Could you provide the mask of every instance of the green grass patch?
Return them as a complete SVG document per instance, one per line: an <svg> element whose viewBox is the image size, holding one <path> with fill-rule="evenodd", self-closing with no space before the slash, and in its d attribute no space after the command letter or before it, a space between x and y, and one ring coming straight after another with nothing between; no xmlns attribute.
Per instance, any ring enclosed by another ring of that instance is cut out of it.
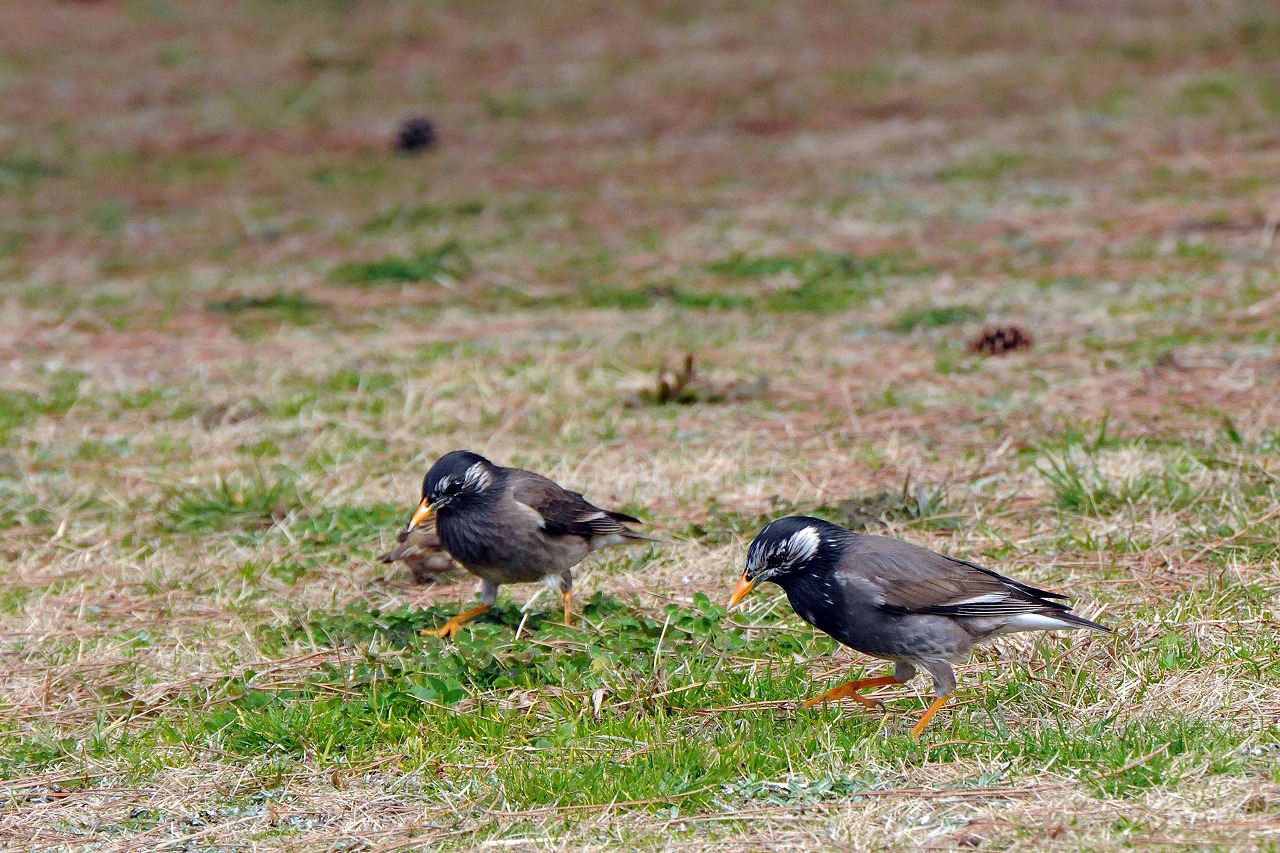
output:
<svg viewBox="0 0 1280 853"><path fill-rule="evenodd" d="M43 410L39 397L32 392L0 389L0 440L7 439L10 432L16 428L30 423Z"/></svg>
<svg viewBox="0 0 1280 853"><path fill-rule="evenodd" d="M525 616L514 605L502 604L447 643L418 636L453 608L379 610L362 605L305 617L263 640L354 647L347 659L325 664L281 687L259 686L257 674L249 671L204 695L192 693L187 712L134 734L133 760L147 767L135 744L170 741L215 748L224 760L340 769L398 751L406 770L437 768L424 776L424 797L451 791L465 769L481 763L488 769L471 794L478 806L496 810L645 801L652 810L678 801L683 809L852 802L898 783L899 768L939 762L972 764L974 773L949 782L959 787L1001 787L1049 769L1074 776L1099 795L1129 797L1211 773L1237 773L1249 765L1243 747L1276 736L1174 713L1081 722L1052 713L1011 727L1004 719L1004 708L1041 709L1055 690L1022 674L1021 667L961 687L962 695L979 691L980 702L948 707L921 742L909 737L909 725L924 707L913 697L894 702L889 713L837 709L799 711L797 701L824 688L795 662L831 651L832 642L765 607L749 627L729 621L726 612L699 593L692 607L669 606L654 614L599 593L585 602L580 627L566 629L551 617ZM21 736L4 765L26 772L78 762L83 743L47 733ZM1055 677L1071 690L1096 689L1088 671L1059 665ZM507 700L536 694L531 706ZM1002 766L1001 773L982 775L980 767Z"/></svg>
<svg viewBox="0 0 1280 853"><path fill-rule="evenodd" d="M62 175L62 167L41 159L21 156L0 156L0 189L16 186L27 187L42 179Z"/></svg>
<svg viewBox="0 0 1280 853"><path fill-rule="evenodd" d="M398 205L376 215L363 224L362 230L373 233L406 230L437 224L453 217L473 217L481 215L485 209L484 202L473 200L450 206L443 206L427 204L417 205Z"/></svg>
<svg viewBox="0 0 1280 853"><path fill-rule="evenodd" d="M24 390L8 390L0 387L0 446L7 442L12 431L33 422L39 417L64 415L81 400L81 386L85 378L84 373L68 370L54 370L44 376L46 388L39 394Z"/></svg>
<svg viewBox="0 0 1280 853"><path fill-rule="evenodd" d="M966 305L955 305L951 306L933 306L910 309L899 314L888 326L891 330L900 334L907 334L918 328L935 328L980 319L983 315L982 310Z"/></svg>
<svg viewBox="0 0 1280 853"><path fill-rule="evenodd" d="M405 524L413 510L412 506L390 503L381 503L366 507L356 506L324 507L311 512L291 527L291 532L304 547L322 548L377 540L380 535L397 529Z"/></svg>
<svg viewBox="0 0 1280 853"><path fill-rule="evenodd" d="M714 288L664 284L652 284L636 290L592 283L579 288L579 300L591 307L614 307L624 309L644 309L663 301L681 308L708 310L737 310L779 313L837 313L859 304L878 293L882 277L908 272L915 255L911 251L888 252L862 258L837 253L819 252L792 256L780 255L755 256L740 254L706 264L704 269L726 282ZM756 287L744 288L743 281L760 282Z"/></svg>
<svg viewBox="0 0 1280 853"><path fill-rule="evenodd" d="M1107 474L1097 457L1080 453L1050 453L1044 453L1036 468L1053 493L1057 505L1071 512L1099 516L1114 514L1122 510L1143 507L1164 511L1177 511L1194 505L1206 494L1206 487L1190 484L1186 473L1173 466L1164 471L1155 473Z"/></svg>
<svg viewBox="0 0 1280 853"><path fill-rule="evenodd" d="M833 502L811 504L776 501L773 509L763 514L742 513L724 507L714 500L708 505L708 520L687 526L683 532L690 539L708 545L720 545L735 541L751 539L772 520L787 515L807 515L821 518L860 532L878 532L888 523L902 524L913 529L925 530L953 529L962 525L965 515L961 508L951 505L944 486L907 483L898 491L883 491Z"/></svg>
<svg viewBox="0 0 1280 853"><path fill-rule="evenodd" d="M356 285L368 285L388 283L411 283L430 282L452 284L464 278L473 269L469 257L458 241L449 241L433 248L427 249L408 257L392 257L374 261L349 263L338 266L334 271L333 279L341 283Z"/></svg>
<svg viewBox="0 0 1280 853"><path fill-rule="evenodd" d="M1174 106L1175 111L1183 115L1198 116L1208 115L1221 108L1230 106L1241 97L1243 89L1242 81L1235 75L1227 73L1215 73L1206 75L1184 85L1177 94Z"/></svg>
<svg viewBox="0 0 1280 853"><path fill-rule="evenodd" d="M938 180L945 183L960 182L975 182L984 183L995 182L1025 166L1031 160L1026 154L1012 151L993 151L966 160L940 170L937 176Z"/></svg>
<svg viewBox="0 0 1280 853"><path fill-rule="evenodd" d="M328 303L313 299L300 292L286 292L278 290L268 296L238 296L208 303L208 307L212 312L235 316L249 315L256 321L269 320L297 325L311 325L330 307Z"/></svg>
<svg viewBox="0 0 1280 853"><path fill-rule="evenodd" d="M785 278L797 282L789 287L760 291L750 295L751 307L762 311L832 313L843 311L874 294L874 281L886 275L901 272L914 256L912 252L891 252L861 258L846 254L817 251L798 255L735 255L707 264L706 271L730 279L768 279Z"/></svg>
<svg viewBox="0 0 1280 853"><path fill-rule="evenodd" d="M172 490L164 509L164 525L171 531L192 534L222 531L254 532L266 529L290 515L308 507L311 503L288 469L278 469L270 474L254 471L215 477L212 483L205 486L186 486Z"/></svg>

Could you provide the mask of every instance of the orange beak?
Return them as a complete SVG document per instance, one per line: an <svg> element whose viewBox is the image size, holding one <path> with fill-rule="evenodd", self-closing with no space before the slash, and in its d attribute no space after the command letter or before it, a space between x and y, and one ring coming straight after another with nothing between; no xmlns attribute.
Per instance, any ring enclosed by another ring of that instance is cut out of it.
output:
<svg viewBox="0 0 1280 853"><path fill-rule="evenodd" d="M424 497L417 508L410 522L409 527L410 531L420 524L429 519L434 515L435 509L433 505Z"/></svg>
<svg viewBox="0 0 1280 853"><path fill-rule="evenodd" d="M732 594L727 607L731 609L736 605L752 591L755 585L755 580L748 580L745 573L739 581Z"/></svg>

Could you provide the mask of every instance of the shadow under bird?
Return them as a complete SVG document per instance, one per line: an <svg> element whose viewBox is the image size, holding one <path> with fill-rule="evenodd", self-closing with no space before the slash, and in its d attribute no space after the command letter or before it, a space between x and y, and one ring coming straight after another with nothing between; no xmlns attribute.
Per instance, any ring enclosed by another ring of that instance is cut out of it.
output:
<svg viewBox="0 0 1280 853"><path fill-rule="evenodd" d="M964 661L977 643L1014 632L1084 629L1108 633L1111 629L1071 613L1062 594L1041 590L965 560L949 557L901 540L857 533L813 517L792 516L773 521L756 536L748 551L745 570L729 601L731 609L761 582L770 581L782 586L793 609L804 620L851 649L895 663L892 675L849 681L803 703L805 708L848 697L872 709L878 704L856 691L905 682L921 668L932 676L936 698L911 731L918 738L957 685L951 664Z"/></svg>
<svg viewBox="0 0 1280 853"><path fill-rule="evenodd" d="M451 618L440 630L426 632L442 638L452 637L461 627L494 605L500 585L543 581L560 589L563 599L565 624L571 624L572 567L599 548L631 541L654 541L625 526L642 523L636 517L594 506L578 493L566 490L550 479L522 469L499 466L470 451L453 451L440 458L429 470L423 482L422 500L408 525L411 532L433 518L443 547L461 566L480 578L480 604Z"/></svg>

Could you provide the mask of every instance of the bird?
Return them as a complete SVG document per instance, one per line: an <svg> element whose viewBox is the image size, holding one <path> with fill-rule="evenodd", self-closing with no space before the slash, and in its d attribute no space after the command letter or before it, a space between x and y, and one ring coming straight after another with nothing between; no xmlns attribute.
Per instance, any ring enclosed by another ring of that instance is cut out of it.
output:
<svg viewBox="0 0 1280 853"><path fill-rule="evenodd" d="M632 530L626 525L643 523L632 515L603 509L587 501L580 493L566 490L550 479L530 471L497 465L472 451L458 450L445 454L433 464L423 480L421 501L408 524L410 533L433 518L441 543L447 552L469 572L480 578L480 604L456 615L438 630L423 632L442 638L451 638L462 626L494 606L500 585L542 581L562 592L565 624L572 624L572 568L592 552L607 546L633 541L655 541Z"/></svg>
<svg viewBox="0 0 1280 853"><path fill-rule="evenodd" d="M406 526L398 532L396 547L377 558L380 562L388 564L403 561L411 571L415 582L421 584L432 583L455 566L454 561L443 548L433 523L428 522L412 529Z"/></svg>
<svg viewBox="0 0 1280 853"><path fill-rule="evenodd" d="M1111 629L1070 612L1063 594L1041 590L971 562L941 554L899 539L857 533L815 517L789 516L772 521L762 529L748 548L745 569L727 605L732 609L762 581L781 585L793 609L802 619L851 649L895 663L892 675L848 681L804 702L805 708L849 697L872 709L878 705L857 690L907 682L922 668L932 677L936 697L913 728L912 735L918 738L957 685L951 664L965 661L977 643L1014 632L1083 629L1109 633Z"/></svg>

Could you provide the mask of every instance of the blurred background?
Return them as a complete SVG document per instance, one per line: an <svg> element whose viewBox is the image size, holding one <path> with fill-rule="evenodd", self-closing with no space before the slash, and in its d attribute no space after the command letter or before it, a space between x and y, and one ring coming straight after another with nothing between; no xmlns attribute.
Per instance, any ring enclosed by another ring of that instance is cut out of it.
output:
<svg viewBox="0 0 1280 853"><path fill-rule="evenodd" d="M0 267L8 303L40 326L70 321L113 328L347 323L373 312L428 306L648 305L661 300L752 309L772 271L711 267L739 252L850 251L878 274L925 271L1056 283L1266 263L1279 198L1275 185L1280 83L1280 17L1270 4L1255 2L998 2L555 4L551 8L475 2L172 2L168 0L14 1L1 8ZM416 154L394 152L405 121L421 116Z"/></svg>

